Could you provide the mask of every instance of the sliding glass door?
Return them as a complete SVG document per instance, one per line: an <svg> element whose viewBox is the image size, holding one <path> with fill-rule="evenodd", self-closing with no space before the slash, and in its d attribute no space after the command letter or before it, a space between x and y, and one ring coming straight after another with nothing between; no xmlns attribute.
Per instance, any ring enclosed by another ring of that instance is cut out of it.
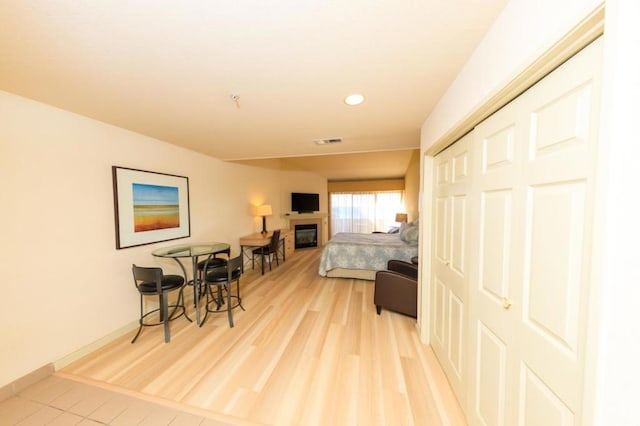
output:
<svg viewBox="0 0 640 426"><path fill-rule="evenodd" d="M372 192L335 192L330 194L331 216L331 236L339 232L370 233L376 231L386 232L390 228L395 225L395 213L405 212L403 191L376 191Z"/></svg>

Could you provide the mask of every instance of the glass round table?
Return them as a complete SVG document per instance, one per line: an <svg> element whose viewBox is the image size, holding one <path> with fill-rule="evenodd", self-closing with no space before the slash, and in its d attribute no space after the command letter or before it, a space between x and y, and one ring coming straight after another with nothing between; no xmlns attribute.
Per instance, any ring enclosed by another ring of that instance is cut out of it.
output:
<svg viewBox="0 0 640 426"><path fill-rule="evenodd" d="M153 256L165 258L171 258L175 260L182 270L185 278L185 282L193 285L194 293L194 302L196 309L196 324L201 325L199 310L199 295L198 268L198 258L202 256L209 256L222 253L230 254L230 245L226 243L216 242L210 242L208 243L195 243L174 245L157 249L152 252ZM191 258L192 264L192 279L190 281L185 267L181 259Z"/></svg>

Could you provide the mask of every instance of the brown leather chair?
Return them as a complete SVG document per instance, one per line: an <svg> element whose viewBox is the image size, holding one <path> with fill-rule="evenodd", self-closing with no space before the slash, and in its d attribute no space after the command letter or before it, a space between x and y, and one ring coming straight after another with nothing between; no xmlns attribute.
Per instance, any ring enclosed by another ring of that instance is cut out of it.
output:
<svg viewBox="0 0 640 426"><path fill-rule="evenodd" d="M380 315L383 308L417 318L417 280L418 272L417 265L407 262L399 260L389 260L387 266L387 270L377 271L374 286L374 303L376 307L377 314Z"/></svg>

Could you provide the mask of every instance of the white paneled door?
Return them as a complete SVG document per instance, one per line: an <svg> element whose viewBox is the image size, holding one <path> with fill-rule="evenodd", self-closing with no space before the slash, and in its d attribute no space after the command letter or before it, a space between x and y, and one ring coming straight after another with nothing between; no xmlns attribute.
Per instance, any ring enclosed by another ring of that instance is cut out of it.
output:
<svg viewBox="0 0 640 426"><path fill-rule="evenodd" d="M595 150L598 123L601 43L596 41L508 105L476 127L473 148L474 173L471 203L477 207L472 246L475 254L470 273L469 308L472 382L467 412L471 424L490 425L580 425L581 420L590 273L591 228L594 199Z"/></svg>
<svg viewBox="0 0 640 426"><path fill-rule="evenodd" d="M432 265L432 299L431 319L433 340L432 346L437 354L461 405L466 395L467 367L467 319L466 304L468 289L467 277L468 261L467 235L468 223L468 194L470 186L470 169L469 154L472 138L467 136L437 156L434 163L434 210L435 230L433 238L434 254Z"/></svg>
<svg viewBox="0 0 640 426"><path fill-rule="evenodd" d="M469 424L494 426L529 425L553 426L581 424L591 256L599 93L602 42L596 40L537 84L481 123L469 134L434 158L434 217L431 308L431 344L465 410Z"/></svg>
<svg viewBox="0 0 640 426"><path fill-rule="evenodd" d="M516 103L512 102L477 127L474 132L473 159L478 166L473 178L472 202L476 207L473 214L475 226L471 232L474 253L470 268L470 301L469 305L470 333L470 396L468 404L472 424L497 425L513 425L506 421L517 415L512 393L515 387L514 362L520 351L515 343L520 306L514 300L519 300L521 291L518 283L521 272L513 260L520 257L518 241L522 239L523 221L516 208L523 203L524 198L517 186L521 171L522 150L517 119Z"/></svg>

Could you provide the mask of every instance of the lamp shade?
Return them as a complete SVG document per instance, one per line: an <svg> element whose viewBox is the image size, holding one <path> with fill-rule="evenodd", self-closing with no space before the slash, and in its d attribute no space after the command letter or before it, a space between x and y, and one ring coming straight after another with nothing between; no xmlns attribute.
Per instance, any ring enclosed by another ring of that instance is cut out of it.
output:
<svg viewBox="0 0 640 426"><path fill-rule="evenodd" d="M405 222L407 222L408 218L408 217L407 213L396 213L395 217L395 221L400 223Z"/></svg>
<svg viewBox="0 0 640 426"><path fill-rule="evenodd" d="M255 210L255 215L258 216L268 216L272 215L272 209L271 205L268 205L264 204L266 205L257 206Z"/></svg>

